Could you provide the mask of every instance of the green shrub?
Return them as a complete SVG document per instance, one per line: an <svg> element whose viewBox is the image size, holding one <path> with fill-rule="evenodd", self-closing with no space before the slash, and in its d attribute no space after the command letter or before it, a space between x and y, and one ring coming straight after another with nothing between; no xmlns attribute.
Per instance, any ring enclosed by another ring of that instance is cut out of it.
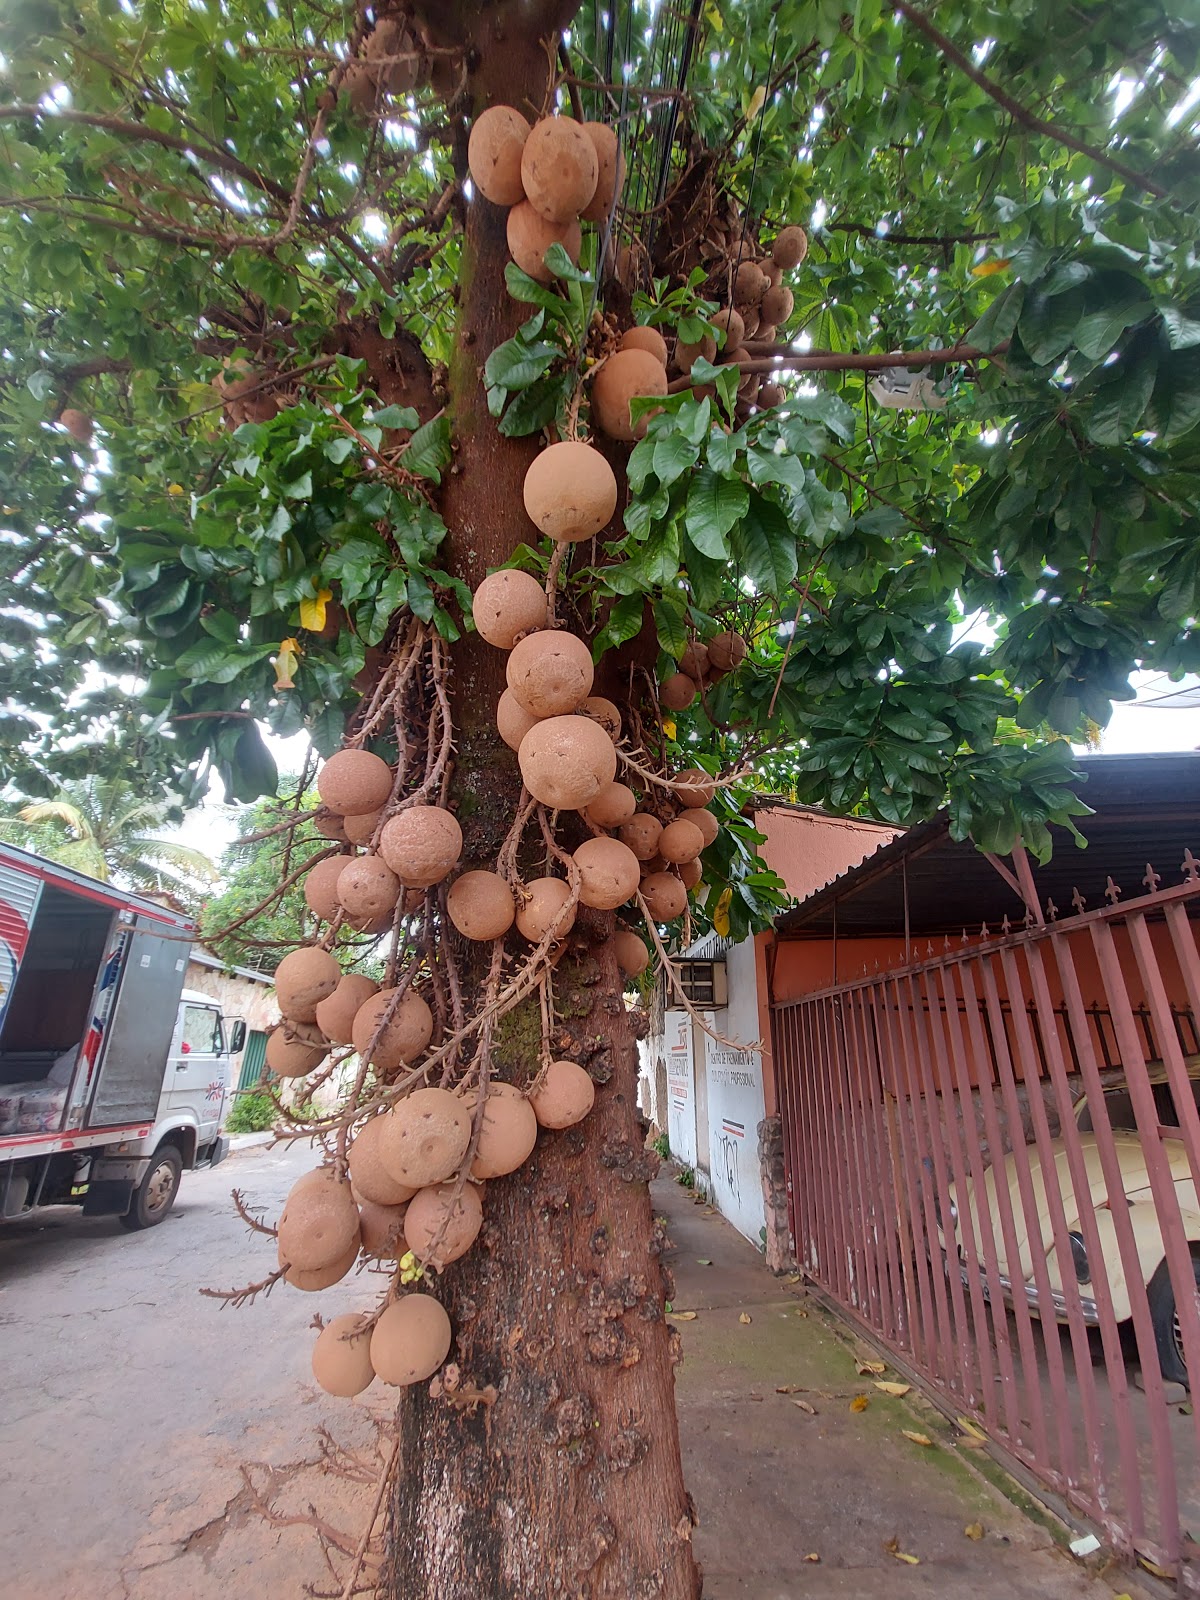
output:
<svg viewBox="0 0 1200 1600"><path fill-rule="evenodd" d="M662 1161L666 1161L670 1159L670 1149L668 1136L665 1132L659 1134L653 1142L653 1148Z"/></svg>
<svg viewBox="0 0 1200 1600"><path fill-rule="evenodd" d="M692 1166L683 1166L678 1175L677 1180L682 1187L690 1190L694 1188L696 1183L696 1176Z"/></svg>
<svg viewBox="0 0 1200 1600"><path fill-rule="evenodd" d="M265 1131L272 1127L276 1119L276 1107L268 1095L250 1091L235 1094L232 1105L225 1119L224 1128L227 1133L235 1134Z"/></svg>

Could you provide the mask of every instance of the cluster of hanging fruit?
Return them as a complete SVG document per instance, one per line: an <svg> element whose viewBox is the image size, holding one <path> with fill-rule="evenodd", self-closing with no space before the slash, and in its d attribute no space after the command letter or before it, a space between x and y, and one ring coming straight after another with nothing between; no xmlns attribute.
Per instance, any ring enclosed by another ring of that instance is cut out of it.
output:
<svg viewBox="0 0 1200 1600"><path fill-rule="evenodd" d="M729 262L726 277L726 303L710 320L712 332L693 345L677 341L674 352L674 366L681 375L690 375L695 360L743 365L753 358L746 341L769 346L777 340L779 328L790 319L794 305L794 293L784 281L784 274L797 268L807 256L808 242L804 228L792 224L779 231L768 253L758 253L749 234L741 235L738 242L739 255ZM763 382L759 374L744 371L738 383L739 420L743 420L754 405L764 410L780 403L785 396L782 387L773 381ZM707 387L698 386L696 393L711 393Z"/></svg>

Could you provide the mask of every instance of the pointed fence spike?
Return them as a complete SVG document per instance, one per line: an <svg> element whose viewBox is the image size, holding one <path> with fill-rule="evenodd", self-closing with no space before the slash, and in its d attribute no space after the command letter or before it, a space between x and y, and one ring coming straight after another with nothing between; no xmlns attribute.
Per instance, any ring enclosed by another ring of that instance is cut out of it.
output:
<svg viewBox="0 0 1200 1600"><path fill-rule="evenodd" d="M1196 882L1200 877L1200 863L1193 855L1190 849L1186 847L1181 869L1187 882Z"/></svg>
<svg viewBox="0 0 1200 1600"><path fill-rule="evenodd" d="M1056 920L1058 915L1058 908L1052 897L1048 897L1046 905L1046 915L1048 920L1052 922Z"/></svg>
<svg viewBox="0 0 1200 1600"><path fill-rule="evenodd" d="M1002 918L1001 929L1003 936L1007 937L1011 932L1011 923L1008 915L1006 912Z"/></svg>
<svg viewBox="0 0 1200 1600"><path fill-rule="evenodd" d="M1153 894L1162 880L1162 875L1154 870L1152 863L1147 862L1145 875L1141 881L1148 893Z"/></svg>
<svg viewBox="0 0 1200 1600"><path fill-rule="evenodd" d="M1087 903L1085 898L1076 886L1072 891L1071 903L1078 915L1085 911Z"/></svg>
<svg viewBox="0 0 1200 1600"><path fill-rule="evenodd" d="M980 937L985 941L989 936L988 924L984 920L981 924Z"/></svg>
<svg viewBox="0 0 1200 1600"><path fill-rule="evenodd" d="M1107 900L1115 907L1123 891L1114 881L1111 875L1108 875L1104 893Z"/></svg>

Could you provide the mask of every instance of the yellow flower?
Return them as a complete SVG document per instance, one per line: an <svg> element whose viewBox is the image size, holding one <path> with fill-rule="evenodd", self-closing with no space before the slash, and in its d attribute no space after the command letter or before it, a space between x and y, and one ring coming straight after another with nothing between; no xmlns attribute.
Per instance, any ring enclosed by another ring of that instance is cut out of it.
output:
<svg viewBox="0 0 1200 1600"><path fill-rule="evenodd" d="M169 495L175 496L179 496L185 493L183 486L178 483L171 483L168 487L167 491Z"/></svg>
<svg viewBox="0 0 1200 1600"><path fill-rule="evenodd" d="M299 665L300 647L296 638L289 638L282 641L275 659L276 677L274 686L276 690L286 690L294 687L294 675Z"/></svg>
<svg viewBox="0 0 1200 1600"><path fill-rule="evenodd" d="M1010 258L994 258L982 262L971 269L971 275L979 278L988 277L999 274L1009 267L1011 263Z"/></svg>
<svg viewBox="0 0 1200 1600"><path fill-rule="evenodd" d="M713 919L714 930L722 937L728 937L730 930L730 919L729 910L732 898L732 889L727 887L722 893L718 900Z"/></svg>
<svg viewBox="0 0 1200 1600"><path fill-rule="evenodd" d="M664 718L662 723L663 731L668 740L674 741L676 738L676 723L671 719Z"/></svg>

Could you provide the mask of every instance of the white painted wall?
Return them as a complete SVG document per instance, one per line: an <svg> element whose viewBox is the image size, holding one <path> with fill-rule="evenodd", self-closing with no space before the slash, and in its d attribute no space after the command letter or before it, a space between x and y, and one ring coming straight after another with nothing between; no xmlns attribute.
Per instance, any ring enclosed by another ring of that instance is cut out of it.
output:
<svg viewBox="0 0 1200 1600"><path fill-rule="evenodd" d="M761 1052L754 1050L737 1050L703 1034L709 1134L709 1171L714 1204L756 1246L767 1220L758 1155L757 1128L765 1113ZM712 1014L715 1031L736 1044L757 1043L759 1024L754 942L750 939L731 947L726 954L729 1004Z"/></svg>
<svg viewBox="0 0 1200 1600"><path fill-rule="evenodd" d="M667 1070L667 1113L666 1129L672 1156L681 1162L694 1168L697 1162L696 1120L695 1101L696 1094L692 1020L688 1012L681 1009L667 1009L665 1016L665 1051Z"/></svg>

